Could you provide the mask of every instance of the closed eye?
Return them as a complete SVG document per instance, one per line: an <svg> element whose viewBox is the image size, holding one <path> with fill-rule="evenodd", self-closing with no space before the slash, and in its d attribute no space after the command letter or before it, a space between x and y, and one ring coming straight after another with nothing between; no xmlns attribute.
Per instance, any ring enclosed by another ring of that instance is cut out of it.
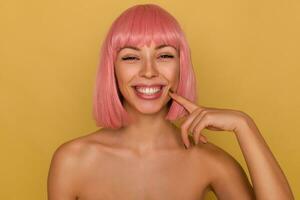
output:
<svg viewBox="0 0 300 200"><path fill-rule="evenodd" d="M122 60L128 60L139 59L137 57L129 56L127 57L123 57ZM173 55L169 55L166 54L164 55L159 56L162 58L174 58L174 56Z"/></svg>
<svg viewBox="0 0 300 200"><path fill-rule="evenodd" d="M131 60L137 58L135 57L130 56L128 57L123 57L122 60Z"/></svg>
<svg viewBox="0 0 300 200"><path fill-rule="evenodd" d="M172 55L162 55L159 57L168 58L174 58L174 56Z"/></svg>

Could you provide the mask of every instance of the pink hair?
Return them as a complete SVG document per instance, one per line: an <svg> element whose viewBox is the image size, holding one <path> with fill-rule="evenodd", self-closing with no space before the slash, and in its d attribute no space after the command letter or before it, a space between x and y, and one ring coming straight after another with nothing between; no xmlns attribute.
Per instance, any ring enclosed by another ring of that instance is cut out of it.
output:
<svg viewBox="0 0 300 200"><path fill-rule="evenodd" d="M118 50L124 46L128 45L132 46L149 45L153 39L155 44L166 44L174 47L179 50L180 64L180 69L179 82L176 93L188 99L193 102L197 101L196 90L196 81L190 56L190 52L188 44L184 34L178 22L172 15L162 8L154 4L140 4L129 8L122 13L112 24L102 45L101 50L99 67L97 73L93 99L93 116L96 122L97 126L116 129L127 125L132 121L124 108L120 100L121 95L117 86L117 82L115 78L114 65ZM179 104L176 101L170 100L171 105L165 119L172 121L176 120L187 114L187 111Z"/></svg>

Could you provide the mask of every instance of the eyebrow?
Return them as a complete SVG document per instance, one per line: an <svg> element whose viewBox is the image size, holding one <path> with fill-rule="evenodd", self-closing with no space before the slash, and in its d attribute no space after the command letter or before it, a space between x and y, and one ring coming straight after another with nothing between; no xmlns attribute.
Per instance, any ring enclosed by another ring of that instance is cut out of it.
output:
<svg viewBox="0 0 300 200"><path fill-rule="evenodd" d="M131 46L126 46L122 47L119 51L120 51L125 48L128 48L139 51L142 50L137 47ZM161 45L160 45L156 47L155 46L155 50L162 49L160 48L168 47L169 46L174 48L174 47L169 45L163 44Z"/></svg>

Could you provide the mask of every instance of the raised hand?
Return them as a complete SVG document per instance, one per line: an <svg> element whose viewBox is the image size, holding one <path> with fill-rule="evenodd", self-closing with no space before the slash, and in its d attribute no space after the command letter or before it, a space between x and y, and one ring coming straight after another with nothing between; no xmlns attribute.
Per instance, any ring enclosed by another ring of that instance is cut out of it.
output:
<svg viewBox="0 0 300 200"><path fill-rule="evenodd" d="M202 135L201 131L205 128L216 131L236 131L240 124L241 120L245 120L248 116L246 113L236 110L227 109L211 108L206 107L197 105L185 98L175 93L169 92L169 96L184 107L188 112L189 114L181 126L181 134L183 141L187 148L191 145L188 138L188 133L190 132L192 133L195 144L198 144L199 140L205 143L207 142L207 138L203 135Z"/></svg>

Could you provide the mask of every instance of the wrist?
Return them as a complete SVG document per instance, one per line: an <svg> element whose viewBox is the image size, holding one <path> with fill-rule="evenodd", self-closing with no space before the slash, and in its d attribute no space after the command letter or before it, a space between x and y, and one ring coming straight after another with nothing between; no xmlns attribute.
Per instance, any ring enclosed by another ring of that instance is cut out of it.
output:
<svg viewBox="0 0 300 200"><path fill-rule="evenodd" d="M237 135L246 131L250 129L251 129L251 126L252 128L254 123L252 119L249 115L245 114L247 113L242 112L241 117L240 116L238 124L234 131L235 134Z"/></svg>

